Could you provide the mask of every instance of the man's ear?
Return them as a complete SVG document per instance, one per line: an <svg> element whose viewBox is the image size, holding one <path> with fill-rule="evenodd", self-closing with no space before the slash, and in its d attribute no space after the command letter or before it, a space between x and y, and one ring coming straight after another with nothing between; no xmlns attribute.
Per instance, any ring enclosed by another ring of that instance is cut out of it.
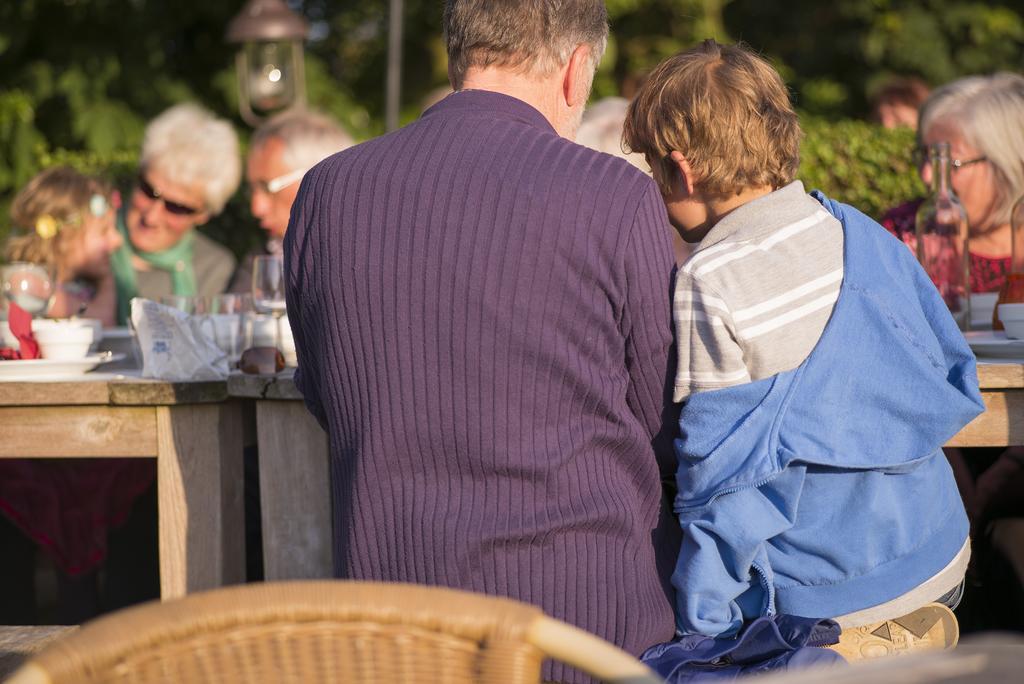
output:
<svg viewBox="0 0 1024 684"><path fill-rule="evenodd" d="M563 96L568 107L573 107L584 104L589 97L592 78L591 47L582 43L576 47L570 56L563 78Z"/></svg>
<svg viewBox="0 0 1024 684"><path fill-rule="evenodd" d="M674 150L668 155L678 170L682 186L685 190L687 196L693 196L697 183L697 179L688 161L681 152Z"/></svg>

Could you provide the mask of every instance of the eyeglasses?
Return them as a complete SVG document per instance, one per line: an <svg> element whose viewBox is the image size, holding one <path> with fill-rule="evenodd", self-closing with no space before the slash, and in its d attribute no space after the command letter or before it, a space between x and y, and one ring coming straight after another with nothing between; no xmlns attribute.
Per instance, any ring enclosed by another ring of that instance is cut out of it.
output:
<svg viewBox="0 0 1024 684"><path fill-rule="evenodd" d="M923 148L915 148L912 154L912 158L915 166L920 167L931 160L927 149ZM969 160L951 159L950 164L954 170L982 162L988 161L987 156L983 155Z"/></svg>
<svg viewBox="0 0 1024 684"><path fill-rule="evenodd" d="M285 188L302 179L308 168L300 168L269 180L265 181L255 181L252 183L253 189L257 189L267 194L276 194Z"/></svg>
<svg viewBox="0 0 1024 684"><path fill-rule="evenodd" d="M141 173L137 179L137 185L139 190L149 199L155 201L162 201L167 212L181 216L190 216L199 213L199 209L168 200L148 182Z"/></svg>

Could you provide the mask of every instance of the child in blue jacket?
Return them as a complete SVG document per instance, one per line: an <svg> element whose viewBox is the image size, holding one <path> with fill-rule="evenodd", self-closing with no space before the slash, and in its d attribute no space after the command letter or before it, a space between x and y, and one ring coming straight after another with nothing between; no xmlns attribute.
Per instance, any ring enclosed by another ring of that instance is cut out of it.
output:
<svg viewBox="0 0 1024 684"><path fill-rule="evenodd" d="M679 355L674 398L681 402L676 508L685 536L674 576L678 632L718 637L735 635L747 620L779 614L836 619L844 629L837 650L849 659L956 643L957 626L953 613L969 558L968 521L941 446L984 409L978 389L974 357L933 285L905 247L863 213L815 193L808 195L796 178L801 131L782 79L768 64L744 48L707 42L659 65L640 90L627 115L625 139L631 150L645 154L663 193L670 221L697 250L678 270L673 309Z"/></svg>

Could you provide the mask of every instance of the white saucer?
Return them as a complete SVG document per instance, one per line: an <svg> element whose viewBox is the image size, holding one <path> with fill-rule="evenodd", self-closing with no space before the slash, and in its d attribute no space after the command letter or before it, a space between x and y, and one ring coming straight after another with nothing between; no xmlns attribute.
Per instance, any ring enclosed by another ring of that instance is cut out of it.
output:
<svg viewBox="0 0 1024 684"><path fill-rule="evenodd" d="M1009 358L1017 358L1024 359L1024 339L1008 339L1004 331L971 331L965 333L968 344L978 357Z"/></svg>
<svg viewBox="0 0 1024 684"><path fill-rule="evenodd" d="M27 360L10 360L0 361L0 381L29 381L50 380L61 377L82 375L102 364L125 359L125 354L121 353L101 352L78 359L70 360L41 359Z"/></svg>

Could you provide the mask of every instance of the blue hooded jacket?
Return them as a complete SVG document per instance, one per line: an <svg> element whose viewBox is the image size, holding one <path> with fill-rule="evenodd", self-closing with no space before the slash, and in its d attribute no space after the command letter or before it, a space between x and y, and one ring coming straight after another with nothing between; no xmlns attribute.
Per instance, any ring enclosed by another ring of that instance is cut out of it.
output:
<svg viewBox="0 0 1024 684"><path fill-rule="evenodd" d="M815 192L811 194L842 223L844 232L844 277L834 311L814 350L799 367L759 381L691 395L681 409L675 508L685 535L673 579L677 592L677 627L681 633L730 636L748 619L780 613L817 618L834 617L878 605L904 594L939 572L953 559L968 537L968 520L941 446L984 409L978 388L974 357L940 296L909 250L865 214Z"/></svg>

